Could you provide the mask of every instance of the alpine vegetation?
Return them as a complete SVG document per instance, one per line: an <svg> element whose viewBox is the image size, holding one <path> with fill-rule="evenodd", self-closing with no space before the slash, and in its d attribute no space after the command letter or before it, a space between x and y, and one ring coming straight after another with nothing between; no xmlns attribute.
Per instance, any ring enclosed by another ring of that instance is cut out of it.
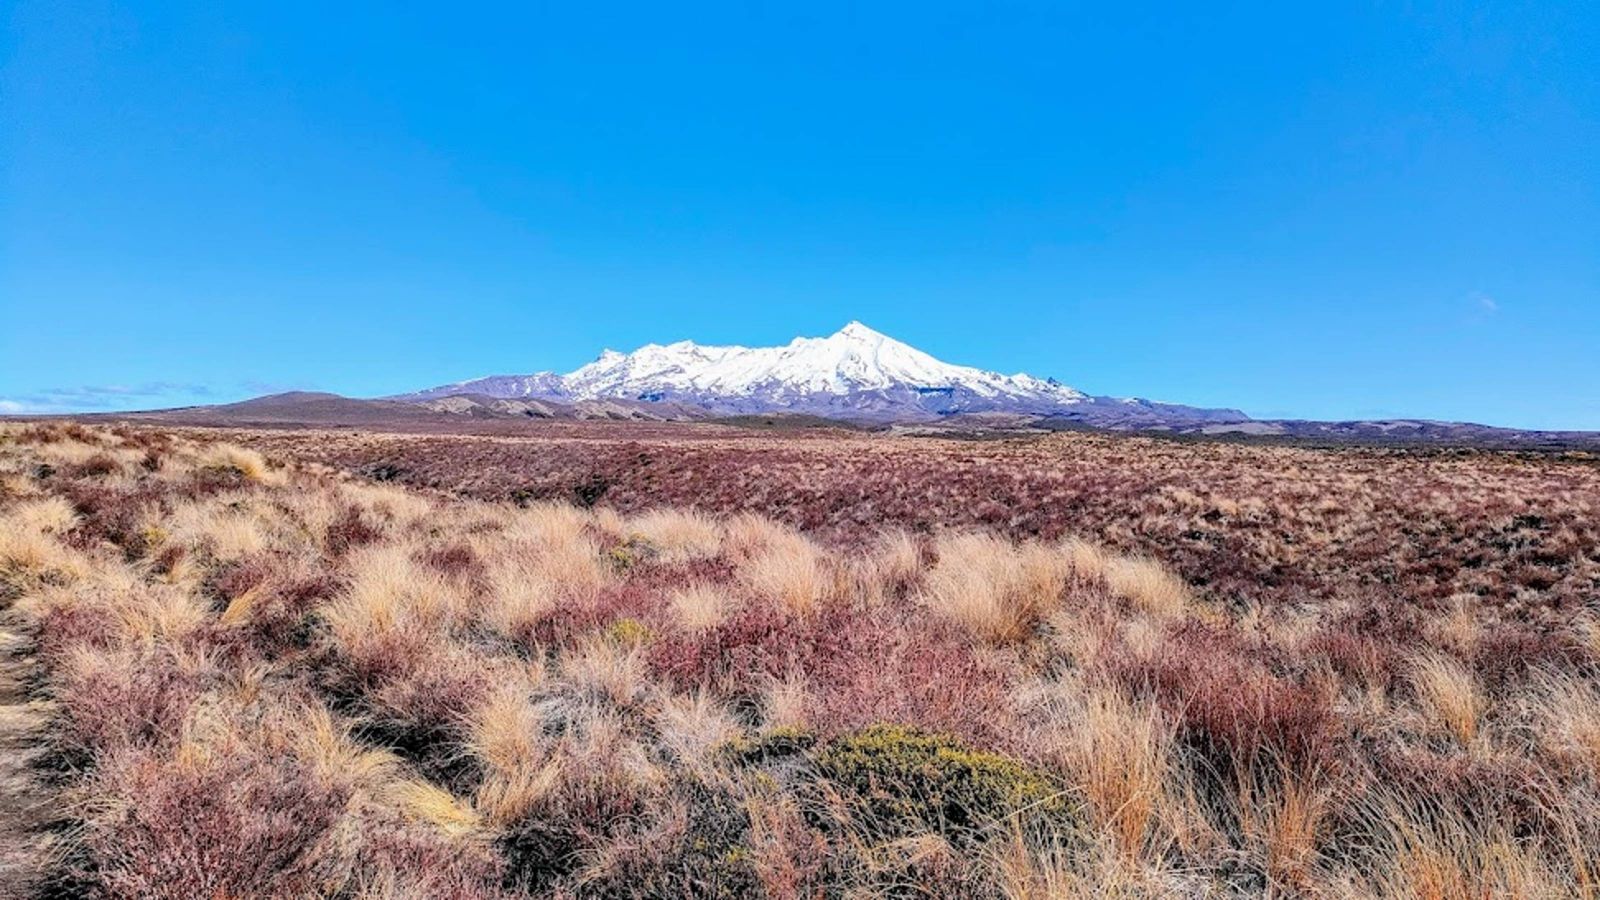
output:
<svg viewBox="0 0 1600 900"><path fill-rule="evenodd" d="M979 527L861 532L827 542L762 514L484 500L378 482L322 464L218 442L214 433L43 424L0 430L0 591L8 630L27 646L4 663L43 719L28 731L39 764L15 775L56 819L7 817L7 880L44 894L119 897L562 897L1595 896L1600 893L1600 630L1591 604L1555 602L1523 572L1514 602L1462 591L1424 617L1374 597L1288 587L1272 606L1234 603L1154 553L1117 553L1089 534L1013 538ZM1574 474L1567 497L1591 512L1537 545L1548 567L1596 584L1595 485ZM1276 537L1304 560L1357 535ZM1262 524L1266 512L1188 497L1200 512Z"/></svg>

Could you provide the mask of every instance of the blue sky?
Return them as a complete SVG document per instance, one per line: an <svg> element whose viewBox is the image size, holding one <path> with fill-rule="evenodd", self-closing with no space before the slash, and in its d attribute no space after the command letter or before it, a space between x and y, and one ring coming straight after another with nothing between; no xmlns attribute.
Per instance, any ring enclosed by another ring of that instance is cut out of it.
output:
<svg viewBox="0 0 1600 900"><path fill-rule="evenodd" d="M1600 15L1594 3L1193 4L931 3L425 5L421 11L347 4L91 3L23 1L8 7L0 90L0 409L104 409L221 401L293 387L371 396L491 373L574 368L608 347L678 339L763 344L832 331L854 318L950 361L1056 377L1088 391L1242 408L1253 415L1339 418L1411 415L1547 428L1600 428Z"/></svg>

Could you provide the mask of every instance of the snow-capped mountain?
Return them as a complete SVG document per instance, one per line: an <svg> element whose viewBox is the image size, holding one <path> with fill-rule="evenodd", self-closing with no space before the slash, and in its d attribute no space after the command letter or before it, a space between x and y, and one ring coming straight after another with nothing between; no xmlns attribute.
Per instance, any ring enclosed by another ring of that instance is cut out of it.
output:
<svg viewBox="0 0 1600 900"><path fill-rule="evenodd" d="M540 372L527 375L511 375L491 376L429 389L395 398L403 400L429 400L452 396L471 394L501 399L564 399L568 397L563 376L552 372Z"/></svg>
<svg viewBox="0 0 1600 900"><path fill-rule="evenodd" d="M1135 427L1174 423L1241 421L1248 417L1234 410L1208 410L1142 401L1093 397L1058 382L1025 374L1008 375L944 362L855 321L826 338L798 338L780 347L705 346L688 340L666 345L650 344L626 354L606 349L596 360L566 375L544 372L518 376L492 376L430 389L396 399L419 401L466 394L503 398L560 400L568 402L611 399L672 403L720 414L789 412L868 420L921 420L966 413L1002 413L1075 419L1090 424Z"/></svg>

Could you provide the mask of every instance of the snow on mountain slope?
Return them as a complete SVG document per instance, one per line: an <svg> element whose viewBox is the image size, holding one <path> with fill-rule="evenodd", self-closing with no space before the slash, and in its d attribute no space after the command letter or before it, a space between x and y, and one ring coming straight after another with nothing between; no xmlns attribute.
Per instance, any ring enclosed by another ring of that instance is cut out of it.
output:
<svg viewBox="0 0 1600 900"><path fill-rule="evenodd" d="M618 399L674 402L718 413L795 412L856 419L921 420L963 413L998 412L1114 423L1121 427L1156 425L1169 421L1239 421L1247 418L1233 410L1203 410L1140 401L1133 403L1090 396L1054 381L1023 374L1007 375L944 362L854 321L830 337L798 338L780 347L704 346L687 340L667 345L649 344L625 355L608 349L592 362L564 376L546 372L522 376L495 376L434 388L398 399L423 400L468 393L493 397L574 400Z"/></svg>
<svg viewBox="0 0 1600 900"><path fill-rule="evenodd" d="M783 347L756 348L703 346L686 341L664 346L651 344L625 355L610 351L564 378L567 388L579 397L675 393L708 395L727 398L800 397L819 394L841 396L863 391L881 391L902 388L964 388L985 397L1028 399L1047 397L1066 403L1082 401L1086 395L1068 388L1025 376L1005 376L973 368L948 364L854 321L836 333L826 338L797 338Z"/></svg>
<svg viewBox="0 0 1600 900"><path fill-rule="evenodd" d="M502 399L566 399L570 396L566 390L562 376L551 372L541 372L528 375L514 375L492 376L454 383L400 396L395 398L410 401L421 401L461 395L478 395Z"/></svg>

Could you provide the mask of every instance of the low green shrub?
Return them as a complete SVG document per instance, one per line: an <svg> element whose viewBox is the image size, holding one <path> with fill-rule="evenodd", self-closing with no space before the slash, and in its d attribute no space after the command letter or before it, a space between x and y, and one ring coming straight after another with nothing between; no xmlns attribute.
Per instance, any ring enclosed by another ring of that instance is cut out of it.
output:
<svg viewBox="0 0 1600 900"><path fill-rule="evenodd" d="M1034 817L1067 816L1072 810L1065 794L1047 774L1003 755L970 749L953 738L897 725L878 724L842 738L814 754L818 771L844 793L861 825L885 837L935 831L956 842L971 842L982 838L987 827L1019 814Z"/></svg>
<svg viewBox="0 0 1600 900"><path fill-rule="evenodd" d="M616 644L625 647L636 647L647 643L651 637L651 630L648 626L636 619L630 618L621 618L613 622L606 630L607 637Z"/></svg>
<svg viewBox="0 0 1600 900"><path fill-rule="evenodd" d="M816 743L815 735L805 730L792 727L781 727L767 730L752 736L740 736L725 743L719 748L724 757L733 762L748 765L755 765L796 756L812 748Z"/></svg>

